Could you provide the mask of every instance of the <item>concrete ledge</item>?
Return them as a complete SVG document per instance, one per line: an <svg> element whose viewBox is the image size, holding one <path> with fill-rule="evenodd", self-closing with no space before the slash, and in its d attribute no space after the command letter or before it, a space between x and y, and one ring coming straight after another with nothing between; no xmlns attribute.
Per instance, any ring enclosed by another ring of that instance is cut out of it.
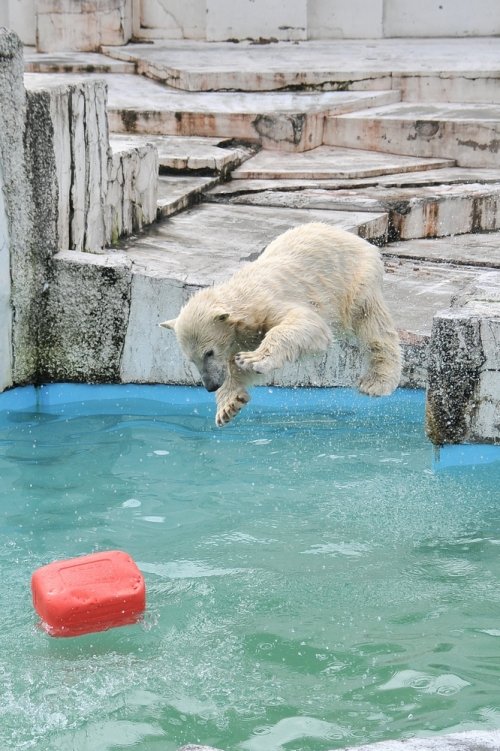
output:
<svg viewBox="0 0 500 751"><path fill-rule="evenodd" d="M500 730L492 731L472 731L428 738L416 738L399 741L386 741L361 746L338 749L338 751L497 751L500 747ZM209 746L188 744L182 747L177 751L222 751Z"/></svg>
<svg viewBox="0 0 500 751"><path fill-rule="evenodd" d="M500 443L500 273L482 274L473 286L457 297L452 308L438 314L434 318L429 355L426 415L426 427L429 438L437 445L452 443L473 442Z"/></svg>

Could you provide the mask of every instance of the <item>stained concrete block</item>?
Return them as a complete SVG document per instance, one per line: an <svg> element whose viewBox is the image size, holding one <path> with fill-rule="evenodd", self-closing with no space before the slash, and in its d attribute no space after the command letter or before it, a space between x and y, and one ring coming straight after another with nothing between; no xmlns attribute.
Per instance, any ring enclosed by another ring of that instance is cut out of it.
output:
<svg viewBox="0 0 500 751"><path fill-rule="evenodd" d="M26 81L30 99L33 103L38 99L38 105L45 117L50 116L45 132L41 137L50 140L50 146L55 158L55 172L57 180L58 230L58 250L72 249L82 251L98 252L107 242L104 209L108 184L108 130L106 109L107 93L105 84L98 79L58 85L57 79L50 82L35 75L27 75ZM52 165L48 165L47 170L53 169Z"/></svg>
<svg viewBox="0 0 500 751"><path fill-rule="evenodd" d="M115 382L119 380L121 356L129 314L132 275L130 262L123 253L113 252L100 255L71 251L63 251L54 256L52 273L47 292L47 309L41 344L41 360L39 376L49 380L100 382Z"/></svg>
<svg viewBox="0 0 500 751"><path fill-rule="evenodd" d="M117 144L115 141L110 152L108 166L108 182L106 194L105 229L105 244L115 243L120 237L141 231L147 225L155 221L157 212L158 178L158 152L154 145L148 144L132 147L125 143Z"/></svg>
<svg viewBox="0 0 500 751"><path fill-rule="evenodd" d="M498 155L500 148L500 105L462 104L403 103L327 118L325 125L324 144L425 157L444 157L455 160L459 167L490 167L498 162Z"/></svg>
<svg viewBox="0 0 500 751"><path fill-rule="evenodd" d="M481 280L474 291L474 287L456 300L454 307L435 316L430 344L426 420L427 432L431 440L438 445L449 443L472 442L500 443L500 273L484 275L484 288ZM494 299L478 300L485 287L493 290Z"/></svg>
<svg viewBox="0 0 500 751"><path fill-rule="evenodd" d="M133 270L130 313L121 362L120 377L123 382L148 383L166 383L190 385L198 384L200 380L196 370L185 359L174 335L159 326L160 322L175 317L189 297L197 288L185 285L180 281L149 269L143 268L140 263L134 261Z"/></svg>
<svg viewBox="0 0 500 751"><path fill-rule="evenodd" d="M10 253L9 230L3 191L4 190L2 172L0 162L0 392L12 384L12 319L11 296Z"/></svg>
<svg viewBox="0 0 500 751"><path fill-rule="evenodd" d="M69 50L86 51L99 51L101 45L121 45L127 43L132 35L132 0L87 0L83 3L79 0L38 0L36 7L37 47L39 52L48 52Z"/></svg>
<svg viewBox="0 0 500 751"><path fill-rule="evenodd" d="M41 293L39 267L36 256L38 238L34 235L31 225L31 188L26 175L23 137L26 111L26 99L23 83L22 45L16 34L0 28L0 151L2 206L0 210L1 283L0 329L2 333L0 355L2 373L0 377L0 391L15 382L26 382L33 378L36 365L36 353L34 343L37 336L37 320L33 310ZM11 313L15 308L15 318Z"/></svg>

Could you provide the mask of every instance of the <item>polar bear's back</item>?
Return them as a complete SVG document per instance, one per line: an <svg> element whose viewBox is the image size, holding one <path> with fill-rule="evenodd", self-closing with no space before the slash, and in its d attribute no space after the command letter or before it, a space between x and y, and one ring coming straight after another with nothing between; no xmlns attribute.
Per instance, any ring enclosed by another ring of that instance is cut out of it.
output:
<svg viewBox="0 0 500 751"><path fill-rule="evenodd" d="M268 245L261 255L258 260L266 260L275 259L285 262L308 259L311 263L317 260L323 267L332 261L336 264L348 262L354 258L358 262L362 259L368 260L379 257L378 251L366 241L350 232L326 223L315 222L301 225L285 232L280 235Z"/></svg>

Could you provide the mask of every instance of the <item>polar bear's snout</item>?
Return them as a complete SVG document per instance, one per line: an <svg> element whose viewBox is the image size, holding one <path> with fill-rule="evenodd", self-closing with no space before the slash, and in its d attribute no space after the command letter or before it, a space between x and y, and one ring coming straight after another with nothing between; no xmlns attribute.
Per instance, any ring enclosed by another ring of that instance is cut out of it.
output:
<svg viewBox="0 0 500 751"><path fill-rule="evenodd" d="M207 391L214 392L220 388L226 377L226 363L218 361L214 354L214 350L210 350L204 353L202 361L198 363L195 362L200 374L203 384Z"/></svg>
<svg viewBox="0 0 500 751"><path fill-rule="evenodd" d="M204 386L208 392L214 392L218 390L222 384L212 380L209 377L202 375L202 381Z"/></svg>

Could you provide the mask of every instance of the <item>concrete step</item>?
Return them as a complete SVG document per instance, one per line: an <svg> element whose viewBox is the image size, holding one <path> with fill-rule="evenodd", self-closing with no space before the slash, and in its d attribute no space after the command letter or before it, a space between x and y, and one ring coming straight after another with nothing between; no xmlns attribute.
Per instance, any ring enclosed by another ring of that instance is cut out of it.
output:
<svg viewBox="0 0 500 751"><path fill-rule="evenodd" d="M443 157L455 160L458 166L471 167L491 167L499 164L500 138L500 105L430 103L422 104L401 103L328 118L325 126L324 144L425 157Z"/></svg>
<svg viewBox="0 0 500 751"><path fill-rule="evenodd" d="M105 47L104 52L116 59L135 64L138 72L174 87L190 91L236 90L241 91L264 91L313 87L325 90L339 90L400 89L405 100L422 101L500 102L500 63L498 57L497 40L493 38L437 39L397 39L306 41L259 45L251 42L227 43L209 43L182 40L155 41L151 44L138 44L121 47Z"/></svg>
<svg viewBox="0 0 500 751"><path fill-rule="evenodd" d="M110 130L119 133L138 133L246 139L261 143L264 147L290 151L304 151L322 144L325 119L329 115L343 113L400 100L399 91L303 93L283 92L260 94L246 93L212 92L203 94L182 92L133 76L113 76L109 78L108 111Z"/></svg>
<svg viewBox="0 0 500 751"><path fill-rule="evenodd" d="M216 176L208 176L196 175L192 176L184 174L178 175L160 175L158 181L158 189L157 212L158 219L166 218L183 210L201 201L208 190L220 182L220 177Z"/></svg>
<svg viewBox="0 0 500 751"><path fill-rule="evenodd" d="M263 179L312 179L319 180L328 179L361 178L450 167L454 165L454 161L445 159L430 159L415 157L409 157L351 148L343 148L328 146L321 146L306 152L285 154L276 151L264 149L233 171L231 175L234 180Z"/></svg>
<svg viewBox="0 0 500 751"><path fill-rule="evenodd" d="M230 141L218 138L121 134L110 133L110 144L126 144L131 147L141 146L145 144L152 144L157 147L160 171L207 173L226 174L235 168L255 153L255 148L241 144L234 144Z"/></svg>
<svg viewBox="0 0 500 751"><path fill-rule="evenodd" d="M245 193L242 189L236 194L224 193L223 186L207 194L206 199L240 205L256 205L286 208L318 209L344 211L388 212L389 220L389 240L438 237L475 232L482 232L500 229L500 182L487 185L478 184L429 186L403 188L375 187L329 190L318 188L304 188L300 190L281 190L274 188L260 191L250 190Z"/></svg>
<svg viewBox="0 0 500 751"><path fill-rule="evenodd" d="M221 92L194 93L181 91L136 75L118 74L80 74L38 74L28 73L24 75L28 86L38 79L38 86L62 84L96 78L106 81L108 89L108 113L109 127L111 132L156 135L199 136L242 139L256 141L266 147L290 151L304 151L322 144L326 116L400 101L399 91L333 92L289 92L247 93Z"/></svg>
<svg viewBox="0 0 500 751"><path fill-rule="evenodd" d="M423 239L407 242L394 242L384 248L382 252L385 256L398 259L422 261L427 263L431 262L435 264L450 264L456 266L485 267L491 269L500 269L500 232L485 234L477 234L463 235L459 237L437 239L433 240Z"/></svg>
<svg viewBox="0 0 500 751"><path fill-rule="evenodd" d="M24 68L26 72L37 73L122 73L133 74L136 68L135 63L119 60L102 54L96 53L72 51L65 52L43 53L37 52L32 48L25 48L24 55Z"/></svg>
<svg viewBox="0 0 500 751"><path fill-rule="evenodd" d="M222 183L212 190L210 194L217 194L230 196L267 190L296 191L306 189L337 190L360 190L367 187L410 188L415 188L427 186L454 185L463 185L477 183L485 186L499 182L499 173L497 169L478 169L457 168L430 169L414 172L392 173L361 178L354 177L330 178L316 178L312 176L308 178L242 179L237 178ZM230 177L234 178L234 171ZM360 152L369 154L372 152Z"/></svg>
<svg viewBox="0 0 500 751"><path fill-rule="evenodd" d="M142 236L125 242L128 258L159 270L164 268L176 271L182 279L190 279L193 284L202 283L193 280L204 278L208 284L231 274L242 260L250 260L261 252L267 244L279 234L292 227L306 222L321 221L329 222L368 239L382 243L387 231L387 215L383 213L302 210L293 208L277 212L272 208L263 206L253 207L216 204L201 204L153 226ZM223 265L230 262L230 268Z"/></svg>

